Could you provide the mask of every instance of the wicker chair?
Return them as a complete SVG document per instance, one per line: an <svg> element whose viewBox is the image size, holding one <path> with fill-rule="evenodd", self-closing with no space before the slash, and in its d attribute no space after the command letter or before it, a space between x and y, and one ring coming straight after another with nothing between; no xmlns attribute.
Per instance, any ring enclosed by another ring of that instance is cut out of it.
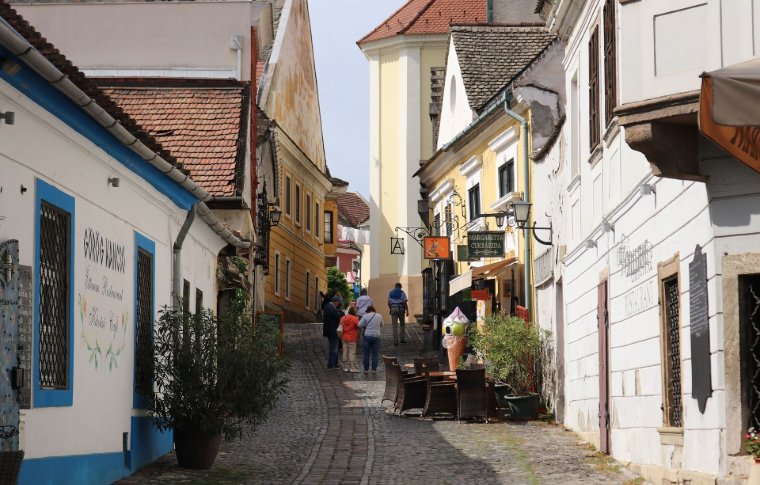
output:
<svg viewBox="0 0 760 485"><path fill-rule="evenodd" d="M484 418L486 423L488 423L489 414L488 410L490 402L489 393L493 393L490 383L487 382L485 376L485 369L482 368L478 369L456 369L457 381L456 385L457 395L457 417L460 422L462 418L474 418L472 417Z"/></svg>
<svg viewBox="0 0 760 485"><path fill-rule="evenodd" d="M398 384L397 379L398 381L397 375L390 370L393 364L398 365L397 357L393 357L382 355L382 359L386 370L385 377L386 375L386 385L382 401L388 400L395 403L397 395Z"/></svg>
<svg viewBox="0 0 760 485"><path fill-rule="evenodd" d="M436 414L445 413L449 414L453 417L457 417L457 394L455 382L438 382L427 376L426 381L427 394L422 416L431 416Z"/></svg>
<svg viewBox="0 0 760 485"><path fill-rule="evenodd" d="M437 357L433 357L429 358L413 358L415 374L419 376L424 374L430 371L436 371L440 370L440 363Z"/></svg>
<svg viewBox="0 0 760 485"><path fill-rule="evenodd" d="M408 409L423 408L425 404L426 392L426 379L417 377L405 377L398 364L392 364L386 370L387 373L394 373L397 384L397 395L394 404L394 411L398 411L399 415Z"/></svg>

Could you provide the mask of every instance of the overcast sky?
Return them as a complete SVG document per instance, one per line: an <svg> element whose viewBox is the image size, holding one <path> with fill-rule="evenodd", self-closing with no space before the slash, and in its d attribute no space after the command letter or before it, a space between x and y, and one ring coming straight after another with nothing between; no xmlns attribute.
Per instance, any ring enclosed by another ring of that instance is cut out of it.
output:
<svg viewBox="0 0 760 485"><path fill-rule="evenodd" d="M322 119L327 162L332 175L350 182L349 191L360 192L365 199L369 200L369 147L368 143L369 103L368 62L355 42L368 33L400 7L407 0L309 0L309 4Z"/></svg>

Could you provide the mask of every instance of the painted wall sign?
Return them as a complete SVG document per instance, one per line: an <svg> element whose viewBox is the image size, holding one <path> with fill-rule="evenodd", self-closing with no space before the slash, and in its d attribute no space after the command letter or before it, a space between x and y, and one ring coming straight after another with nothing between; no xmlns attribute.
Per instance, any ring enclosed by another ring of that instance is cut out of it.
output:
<svg viewBox="0 0 760 485"><path fill-rule="evenodd" d="M491 296L488 289L480 289L476 290L472 290L471 292L471 296L472 300L488 300L492 297Z"/></svg>
<svg viewBox="0 0 760 485"><path fill-rule="evenodd" d="M504 232L498 231L484 231L480 232L467 232L467 241L468 253L470 257L482 258L487 257L503 257L505 253L504 244Z"/></svg>
<svg viewBox="0 0 760 485"><path fill-rule="evenodd" d="M624 314L626 318L642 312L656 305L657 301L657 294L655 286L655 281L651 280L643 283L630 290L623 295L624 305Z"/></svg>
<svg viewBox="0 0 760 485"><path fill-rule="evenodd" d="M85 230L84 235L83 246L85 258L120 273L125 273L125 246L102 236L100 232L88 227Z"/></svg>
<svg viewBox="0 0 760 485"><path fill-rule="evenodd" d="M450 259L451 255L449 237L433 236L424 237L423 243L424 253L424 259Z"/></svg>
<svg viewBox="0 0 760 485"><path fill-rule="evenodd" d="M623 234L621 240L618 246L617 255L618 265L622 270L624 275L634 282L653 270L652 257L652 244L647 240L634 247L630 247L627 236Z"/></svg>
<svg viewBox="0 0 760 485"><path fill-rule="evenodd" d="M711 381L710 342L707 282L706 256L698 244L694 253L694 258L689 264L689 291L690 313L690 330L692 373L692 397L697 399L700 412L704 415L707 400L712 394Z"/></svg>

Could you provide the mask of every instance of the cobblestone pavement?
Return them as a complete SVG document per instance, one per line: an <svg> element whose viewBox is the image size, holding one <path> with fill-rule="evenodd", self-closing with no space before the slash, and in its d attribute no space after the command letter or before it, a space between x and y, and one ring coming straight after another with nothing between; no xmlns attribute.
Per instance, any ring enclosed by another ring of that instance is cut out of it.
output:
<svg viewBox="0 0 760 485"><path fill-rule="evenodd" d="M286 326L285 350L292 363L289 388L268 421L250 437L234 443L223 443L214 467L208 471L192 471L178 468L173 453L119 483L268 484L542 484L619 484L640 482L620 465L583 444L574 433L544 422L457 423L451 420L432 420L390 414L390 403L380 403L384 388L384 370L381 363L377 374L352 374L326 369L326 341L321 335L321 324L293 324ZM407 343L394 348L389 324L385 329L380 352L409 362L423 348L418 325L408 325Z"/></svg>

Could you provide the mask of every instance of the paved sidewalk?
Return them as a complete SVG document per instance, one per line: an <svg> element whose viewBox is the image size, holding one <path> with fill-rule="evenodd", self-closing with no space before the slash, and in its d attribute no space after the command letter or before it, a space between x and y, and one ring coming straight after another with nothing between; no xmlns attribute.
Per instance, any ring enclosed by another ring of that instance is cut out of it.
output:
<svg viewBox="0 0 760 485"><path fill-rule="evenodd" d="M384 370L381 363L377 374L352 374L326 369L326 341L321 335L321 324L286 325L286 353L292 362L289 389L268 421L251 437L235 443L224 443L213 469L209 471L191 471L178 468L174 456L169 455L120 483L295 484L460 484L612 484L639 483L618 464L584 445L575 434L542 422L520 423L462 424L449 420L430 420L390 414L390 403L380 403L384 388ZM384 330L381 354L398 355L401 361L410 361L423 348L418 325L407 325L407 343L394 348L389 324Z"/></svg>

